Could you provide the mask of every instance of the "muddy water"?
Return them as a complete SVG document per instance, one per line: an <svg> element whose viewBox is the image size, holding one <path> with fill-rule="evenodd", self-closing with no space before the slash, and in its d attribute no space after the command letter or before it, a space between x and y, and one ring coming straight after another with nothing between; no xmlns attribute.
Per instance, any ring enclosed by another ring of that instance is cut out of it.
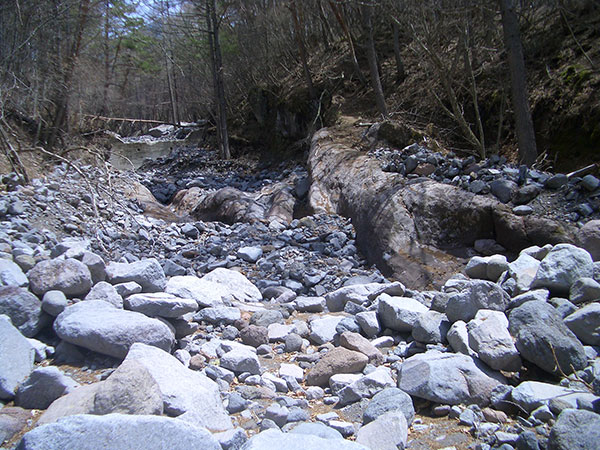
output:
<svg viewBox="0 0 600 450"><path fill-rule="evenodd" d="M125 142L115 139L112 145L110 163L116 168L120 170L130 170L139 168L147 157L153 159L168 155L174 146L184 144L186 140L163 140L143 139L128 141Z"/></svg>

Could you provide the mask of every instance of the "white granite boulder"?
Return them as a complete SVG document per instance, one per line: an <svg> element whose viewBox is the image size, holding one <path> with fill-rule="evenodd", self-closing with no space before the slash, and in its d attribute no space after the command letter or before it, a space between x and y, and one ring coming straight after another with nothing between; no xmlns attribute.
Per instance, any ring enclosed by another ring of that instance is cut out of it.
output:
<svg viewBox="0 0 600 450"><path fill-rule="evenodd" d="M137 342L155 346L169 352L175 342L174 333L166 323L140 313L118 309L103 301L93 300L78 303L68 307L57 317L54 323L54 328L58 336L65 341L97 352L118 358L124 358L132 345Z"/></svg>

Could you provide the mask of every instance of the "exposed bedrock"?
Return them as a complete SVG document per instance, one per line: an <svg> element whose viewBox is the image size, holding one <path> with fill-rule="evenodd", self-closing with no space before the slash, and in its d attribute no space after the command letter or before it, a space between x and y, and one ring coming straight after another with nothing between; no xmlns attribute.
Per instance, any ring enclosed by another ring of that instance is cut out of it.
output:
<svg viewBox="0 0 600 450"><path fill-rule="evenodd" d="M278 183L264 187L259 193L246 193L231 187L226 187L212 192L208 192L196 187L180 191L174 197L172 205L178 213L187 214L198 220L212 221L217 220L227 223L264 221L268 223L275 221L285 224L289 224L293 218L295 199L290 186L285 183Z"/></svg>
<svg viewBox="0 0 600 450"><path fill-rule="evenodd" d="M408 179L400 174L384 172L379 161L334 139L326 127L313 136L308 162L312 182L309 194L310 205L316 213L337 213L351 218L357 234L357 243L368 259L409 286L419 288L442 282L441 278L457 261L452 255L453 250L472 246L478 239L494 239L510 252L517 252L528 246L571 242L574 232L569 225L534 216L517 216L505 205L490 197L474 194L454 186L440 183L424 178Z"/></svg>

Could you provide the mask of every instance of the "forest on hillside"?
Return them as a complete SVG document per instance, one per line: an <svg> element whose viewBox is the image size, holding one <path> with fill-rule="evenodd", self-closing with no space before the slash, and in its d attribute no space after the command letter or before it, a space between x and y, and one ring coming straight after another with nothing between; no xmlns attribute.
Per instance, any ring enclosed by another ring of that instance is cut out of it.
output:
<svg viewBox="0 0 600 450"><path fill-rule="evenodd" d="M230 157L228 135L257 148L296 145L300 148L315 128L333 123L339 114L397 121L426 133L445 147L481 157L502 151L526 163L567 168L599 160L600 132L599 72L600 4L595 0L260 0L4 0L0 6L0 114L3 132L0 141L6 153L25 138L30 147L58 148L72 136L120 124L110 118L144 119L174 123L207 120L214 124L224 157ZM521 88L521 102L514 97Z"/></svg>

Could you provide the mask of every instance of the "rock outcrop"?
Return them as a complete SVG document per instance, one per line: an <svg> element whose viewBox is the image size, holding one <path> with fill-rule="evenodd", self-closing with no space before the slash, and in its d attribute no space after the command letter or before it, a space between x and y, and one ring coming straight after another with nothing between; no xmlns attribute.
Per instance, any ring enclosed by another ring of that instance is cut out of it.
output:
<svg viewBox="0 0 600 450"><path fill-rule="evenodd" d="M379 161L358 150L336 141L334 131L323 129L314 134L308 161L312 182L309 194L310 205L316 212L340 214L351 218L357 234L357 243L368 258L399 278L404 283L414 287L424 287L433 282L441 282L436 272L453 260L451 250L472 246L477 240L493 239L510 251L517 252L528 246L571 241L573 235L566 225L546 219L533 216L517 216L507 206L492 198L481 196L457 187L423 178L408 179L397 173L384 172Z"/></svg>

